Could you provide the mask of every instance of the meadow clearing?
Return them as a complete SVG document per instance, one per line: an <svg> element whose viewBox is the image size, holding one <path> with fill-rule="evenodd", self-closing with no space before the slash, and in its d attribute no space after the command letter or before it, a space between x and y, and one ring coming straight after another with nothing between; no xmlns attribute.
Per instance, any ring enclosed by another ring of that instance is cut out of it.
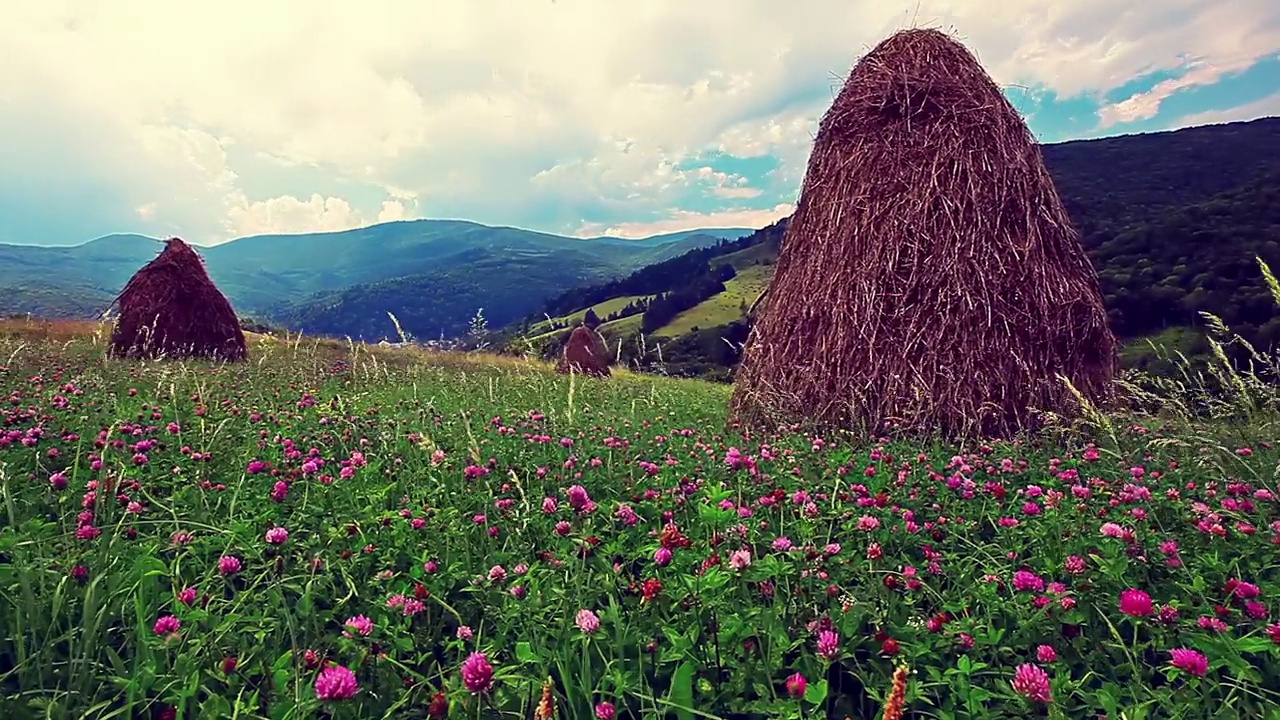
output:
<svg viewBox="0 0 1280 720"><path fill-rule="evenodd" d="M1280 669L1280 518L1275 479L1280 454L1269 422L1126 417L1026 442L965 449L797 433L748 440L724 424L729 387L620 372L604 381L554 375L547 365L510 358L384 351L332 342L251 338L249 363L109 361L100 332L42 324L0 332L0 711L4 718L618 717L733 718L1277 718ZM897 670L902 702L883 708Z"/></svg>

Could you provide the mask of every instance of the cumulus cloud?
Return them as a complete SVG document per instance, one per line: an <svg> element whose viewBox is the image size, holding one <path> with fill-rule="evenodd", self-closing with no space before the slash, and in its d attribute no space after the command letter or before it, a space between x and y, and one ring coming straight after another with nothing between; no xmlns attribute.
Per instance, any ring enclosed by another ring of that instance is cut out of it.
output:
<svg viewBox="0 0 1280 720"><path fill-rule="evenodd" d="M383 0L375 10L339 0L227 0L217 3L157 3L150 0L9 0L0 32L7 59L0 80L0 132L27 139L21 148L0 149L0 177L19 175L31 191L0 179L0 210L72 235L94 220L105 233L129 222L142 231L178 231L199 241L219 241L241 233L315 230L410 216L447 216L565 231L659 217L698 219L706 212L729 212L728 201L792 201L818 117L855 59L894 29L915 23L956 31L1002 83L1039 88L1062 97L1105 94L1151 72L1176 72L1178 79L1108 108L1103 123L1148 117L1174 92L1250 66L1280 48L1280 4L1270 0L1097 0L1057 1L924 0L909 6L829 0L785 4L770 0L651 0L642 3ZM710 151L777 158L776 170L749 183L701 175L698 157ZM246 158L265 159L292 181L276 189L240 176ZM78 202L83 222L57 224Z"/></svg>
<svg viewBox="0 0 1280 720"><path fill-rule="evenodd" d="M1189 64L1185 72L1179 76L1159 82L1149 90L1132 94L1124 100L1099 108L1100 127L1104 129L1119 123L1150 119L1157 115L1162 102L1181 90L1201 85L1213 84L1226 75L1245 70L1252 66L1254 59L1237 59L1219 64L1196 62Z"/></svg>
<svg viewBox="0 0 1280 720"><path fill-rule="evenodd" d="M408 218L408 213L405 204L398 200L388 200L382 202L376 221L380 223L404 220Z"/></svg>
<svg viewBox="0 0 1280 720"><path fill-rule="evenodd" d="M238 236L316 231L340 231L361 226L365 222L346 200L338 197L323 197L316 193L304 201L290 195L276 197L263 201L251 202L241 194L235 194L233 203L229 209L231 232Z"/></svg>

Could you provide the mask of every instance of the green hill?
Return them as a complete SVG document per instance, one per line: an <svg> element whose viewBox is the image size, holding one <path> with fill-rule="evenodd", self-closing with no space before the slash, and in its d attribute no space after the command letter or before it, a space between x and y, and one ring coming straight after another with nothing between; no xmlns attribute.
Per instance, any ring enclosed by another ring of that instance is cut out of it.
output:
<svg viewBox="0 0 1280 720"><path fill-rule="evenodd" d="M772 265L753 265L737 273L735 277L725 282L725 290L680 313L672 320L653 333L655 337L670 338L694 332L701 328L713 328L723 326L743 318L747 309L767 286L772 276Z"/></svg>
<svg viewBox="0 0 1280 720"><path fill-rule="evenodd" d="M584 321L589 312L594 312L599 319L606 322L615 316L619 318L628 314L628 308L641 307L651 299L652 295L628 295L608 299L566 315L553 318L543 322L534 324L528 332L538 334L529 336L534 339L568 330Z"/></svg>

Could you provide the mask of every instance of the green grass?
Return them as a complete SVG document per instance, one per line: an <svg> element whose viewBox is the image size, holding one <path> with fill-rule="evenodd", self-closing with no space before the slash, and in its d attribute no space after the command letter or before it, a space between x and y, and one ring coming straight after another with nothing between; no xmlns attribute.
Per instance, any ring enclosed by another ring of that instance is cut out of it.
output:
<svg viewBox="0 0 1280 720"><path fill-rule="evenodd" d="M1221 503L1199 489L1228 476L1250 492L1275 491L1269 475L1280 451L1263 445L1214 444L1118 418L1099 447L998 445L954 463L952 447L891 443L870 448L796 434L761 438L768 449L723 432L729 387L622 373L604 382L555 375L543 364L480 355L399 353L307 339L254 342L252 362L225 368L194 362L123 363L102 358L102 337L0 337L0 391L22 400L4 416L6 432L45 429L39 443L0 445L0 704L11 718L145 717L173 709L179 717L418 717L439 696L461 717L529 717L546 687L563 717L592 717L598 702L611 702L621 718L658 717L673 704L716 718L762 719L796 715L872 717L898 663L913 668L908 708L945 708L953 717L1026 718L1028 706L1008 689L1014 669L1051 644L1055 705L1070 719L1142 704L1161 712L1227 707L1235 717L1265 717L1280 697L1263 679L1280 671L1265 625L1236 613L1222 636L1198 631L1191 611L1177 628L1143 620L1140 639L1126 638L1115 598L1131 586L1188 609L1224 602L1219 590L1228 577L1255 583L1269 601L1280 589L1268 570L1280 561L1271 537L1274 502L1229 515L1259 528L1256 538L1230 530L1230 545L1189 521L1194 502ZM1233 683L1162 684L1169 648L1186 646L1229 659ZM1098 535L1104 520L1132 528L1149 558L1167 538L1180 542L1181 567L1134 561L1123 542ZM1146 469L1152 498L1130 504L1150 514L1150 524L1110 510L1110 498L1130 492L1134 466ZM1063 585L1046 611L1006 587L1023 570ZM839 667L857 683L827 686L814 618L832 623ZM350 671L361 692L351 698L324 700L320 662ZM481 651L498 679L476 698L459 667ZM1053 502L1029 491L1067 492L1073 484L1095 489L1092 499ZM797 672L809 679L804 701L789 697L784 681ZM958 515L930 533L909 530L902 509L923 523ZM971 500L943 483L970 478L977 490ZM656 562L663 527L671 538L672 560ZM1084 579L1061 570L1072 556L1082 559ZM1063 622L1083 628L1078 641L1062 636ZM112 482L110 501L85 489ZM104 429L121 444L102 447L94 439ZM972 649L957 650L962 633L975 638ZM806 551L779 550L780 535ZM957 656L976 668L957 676ZM890 505L853 503L881 495Z"/></svg>
<svg viewBox="0 0 1280 720"><path fill-rule="evenodd" d="M1120 350L1120 357L1123 364L1128 367L1138 367L1153 357L1168 356L1178 353L1189 356L1203 353L1207 348L1204 333L1198 329L1179 326L1166 329L1156 334L1124 343Z"/></svg>
<svg viewBox="0 0 1280 720"><path fill-rule="evenodd" d="M726 289L679 315L653 334L657 336L671 338L689 333L695 328L712 328L730 323L742 318L744 304L749 307L768 284L774 266L752 265L742 270L733 278L725 283Z"/></svg>
<svg viewBox="0 0 1280 720"><path fill-rule="evenodd" d="M633 335L640 332L643 319L643 314L637 314L600 324L599 331L607 337L625 337Z"/></svg>

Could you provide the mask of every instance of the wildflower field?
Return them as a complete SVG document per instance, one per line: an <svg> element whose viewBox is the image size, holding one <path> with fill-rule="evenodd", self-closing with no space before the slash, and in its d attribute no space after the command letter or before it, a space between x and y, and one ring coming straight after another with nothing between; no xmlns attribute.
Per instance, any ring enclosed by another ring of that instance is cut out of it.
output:
<svg viewBox="0 0 1280 720"><path fill-rule="evenodd" d="M1280 515L1274 478L1280 454L1260 424L1199 426L1129 419L1079 434L967 450L796 434L748 440L724 424L728 387L622 373L606 381L562 377L522 360L398 354L313 342L259 342L240 366L107 360L94 337L0 337L0 717L7 718L760 718L1280 718Z"/></svg>

